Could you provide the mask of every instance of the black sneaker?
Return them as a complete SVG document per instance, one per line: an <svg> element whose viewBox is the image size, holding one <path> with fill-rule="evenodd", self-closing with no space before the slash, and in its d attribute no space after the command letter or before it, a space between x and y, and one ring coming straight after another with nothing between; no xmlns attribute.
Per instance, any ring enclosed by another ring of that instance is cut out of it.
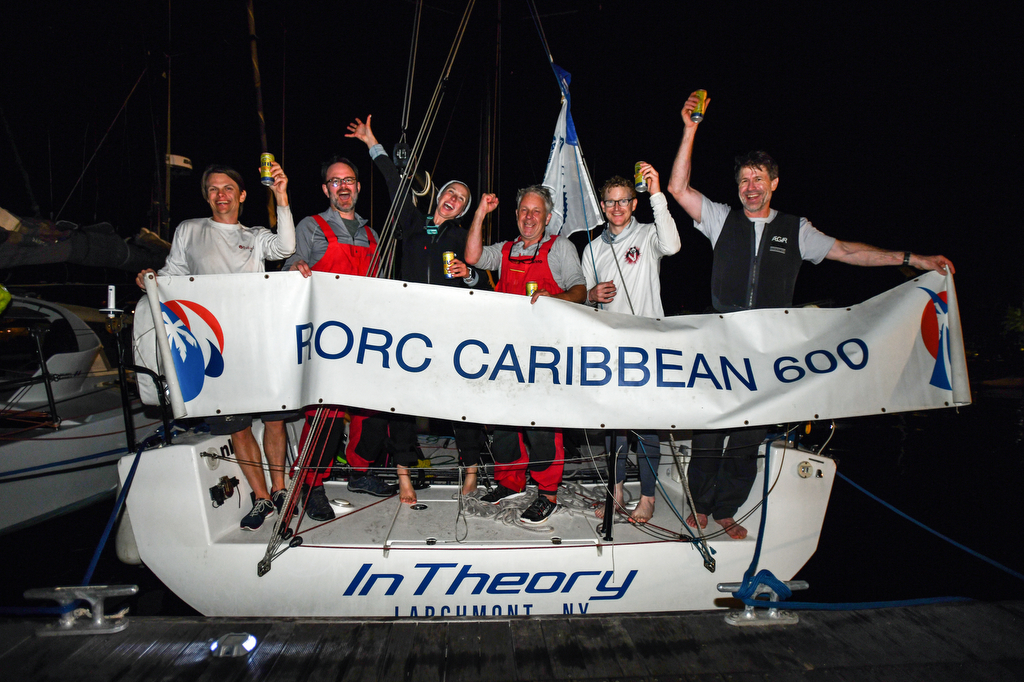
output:
<svg viewBox="0 0 1024 682"><path fill-rule="evenodd" d="M379 497L389 497L395 494L398 486L385 484L381 479L372 474L368 474L356 479L349 478L348 491L368 494Z"/></svg>
<svg viewBox="0 0 1024 682"><path fill-rule="evenodd" d="M481 501L486 503L497 504L503 499L510 497L521 495L524 491L516 491L506 487L499 483L495 487L495 488L480 498Z"/></svg>
<svg viewBox="0 0 1024 682"><path fill-rule="evenodd" d="M277 513L282 513L287 497L287 489L282 489L271 494L271 499L276 509Z"/></svg>
<svg viewBox="0 0 1024 682"><path fill-rule="evenodd" d="M275 509L274 503L268 499L259 499L254 502L252 510L241 520L240 525L241 529L247 531L257 531L263 524L265 519L273 516Z"/></svg>
<svg viewBox="0 0 1024 682"><path fill-rule="evenodd" d="M538 494L537 498L523 513L520 518L521 521L528 524L539 524L548 518L557 509L558 504L549 500L546 495Z"/></svg>
<svg viewBox="0 0 1024 682"><path fill-rule="evenodd" d="M327 498L324 486L320 485L310 489L303 485L303 494L305 506L305 513L311 520L322 522L331 520L335 518L335 514Z"/></svg>

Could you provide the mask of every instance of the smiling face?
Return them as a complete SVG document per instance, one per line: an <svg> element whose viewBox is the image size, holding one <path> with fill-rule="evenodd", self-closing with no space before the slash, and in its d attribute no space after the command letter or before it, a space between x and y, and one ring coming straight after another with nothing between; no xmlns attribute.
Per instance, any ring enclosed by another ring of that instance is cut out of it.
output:
<svg viewBox="0 0 1024 682"><path fill-rule="evenodd" d="M517 222L521 238L525 246L536 244L544 237L546 227L550 218L544 198L531 192L523 195L517 210Z"/></svg>
<svg viewBox="0 0 1024 682"><path fill-rule="evenodd" d="M445 188L443 193L439 196L437 209L435 212L435 222L440 225L445 221L459 217L462 213L469 196L468 188L464 185L460 183L452 183Z"/></svg>
<svg viewBox="0 0 1024 682"><path fill-rule="evenodd" d="M361 186L357 179L355 171L348 165L344 163L334 163L328 169L326 175L326 182L322 187L325 194L329 199L331 207L340 213L344 218L354 219L355 213L354 209Z"/></svg>
<svg viewBox="0 0 1024 682"><path fill-rule="evenodd" d="M637 205L637 200L632 198L628 189L620 186L612 186L605 190L602 201L602 209L613 234L619 234L630 222L634 211ZM615 202L610 208L607 202ZM626 201L625 205L621 205L624 199Z"/></svg>
<svg viewBox="0 0 1024 682"><path fill-rule="evenodd" d="M216 222L228 224L237 224L241 206L247 194L244 190L240 190L238 185L234 180L224 173L212 173L207 177L206 188L207 201L212 208L212 219Z"/></svg>
<svg viewBox="0 0 1024 682"><path fill-rule="evenodd" d="M778 178L771 179L767 169L757 166L745 166L739 170L738 189L739 197L745 213L748 218L761 218L769 216L769 206L772 193L778 186Z"/></svg>

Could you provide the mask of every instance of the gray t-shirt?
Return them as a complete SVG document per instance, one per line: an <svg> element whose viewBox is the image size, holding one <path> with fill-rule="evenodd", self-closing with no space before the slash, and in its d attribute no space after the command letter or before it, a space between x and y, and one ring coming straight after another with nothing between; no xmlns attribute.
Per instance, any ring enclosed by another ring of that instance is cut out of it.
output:
<svg viewBox="0 0 1024 682"><path fill-rule="evenodd" d="M824 234L812 226L806 218L800 216L799 231L799 246L802 259L817 264L824 259L837 239ZM702 196L701 222L694 221L694 227L708 237L713 249L723 228L727 215L731 209L730 205L713 202ZM773 221L779 212L772 208L768 217L751 219L754 224L755 236L755 254L759 245L764 225Z"/></svg>

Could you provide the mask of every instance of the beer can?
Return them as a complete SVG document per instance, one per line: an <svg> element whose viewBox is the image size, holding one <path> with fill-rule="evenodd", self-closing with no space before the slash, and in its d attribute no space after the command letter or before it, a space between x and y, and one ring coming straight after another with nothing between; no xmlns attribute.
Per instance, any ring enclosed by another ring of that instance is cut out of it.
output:
<svg viewBox="0 0 1024 682"><path fill-rule="evenodd" d="M274 184L274 180L271 174L271 167L275 160L274 154L269 153L263 153L260 157L260 171L261 183L266 186L271 186Z"/></svg>
<svg viewBox="0 0 1024 682"><path fill-rule="evenodd" d="M442 256L443 260L444 271L445 277L450 279L456 277L450 273L449 269L453 262L455 258L455 252L451 251L445 251Z"/></svg>
<svg viewBox="0 0 1024 682"><path fill-rule="evenodd" d="M648 186L641 172L641 162L637 162L635 165L634 174L635 190L638 192L648 192Z"/></svg>
<svg viewBox="0 0 1024 682"><path fill-rule="evenodd" d="M702 122L704 115L707 94L706 90L700 89L695 92L698 98L698 103L690 115L691 120L696 123Z"/></svg>
<svg viewBox="0 0 1024 682"><path fill-rule="evenodd" d="M532 297L536 292L538 287L537 282L532 281L526 283L526 295Z"/></svg>

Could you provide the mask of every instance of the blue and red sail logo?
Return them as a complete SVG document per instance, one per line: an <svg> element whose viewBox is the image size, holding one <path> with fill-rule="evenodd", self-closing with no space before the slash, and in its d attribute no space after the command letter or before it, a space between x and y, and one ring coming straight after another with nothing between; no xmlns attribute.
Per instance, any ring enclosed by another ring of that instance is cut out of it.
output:
<svg viewBox="0 0 1024 682"><path fill-rule="evenodd" d="M938 388L952 390L949 374L949 360L950 346L949 331L947 321L948 308L947 295L945 291L937 293L924 287L917 287L929 294L931 301L923 308L920 327L922 341L935 362L929 384Z"/></svg>
<svg viewBox="0 0 1024 682"><path fill-rule="evenodd" d="M183 400L187 402L199 395L207 377L218 377L224 372L224 337L222 328L216 317L206 308L195 302L183 300L173 300L161 304L162 315L181 390Z"/></svg>

